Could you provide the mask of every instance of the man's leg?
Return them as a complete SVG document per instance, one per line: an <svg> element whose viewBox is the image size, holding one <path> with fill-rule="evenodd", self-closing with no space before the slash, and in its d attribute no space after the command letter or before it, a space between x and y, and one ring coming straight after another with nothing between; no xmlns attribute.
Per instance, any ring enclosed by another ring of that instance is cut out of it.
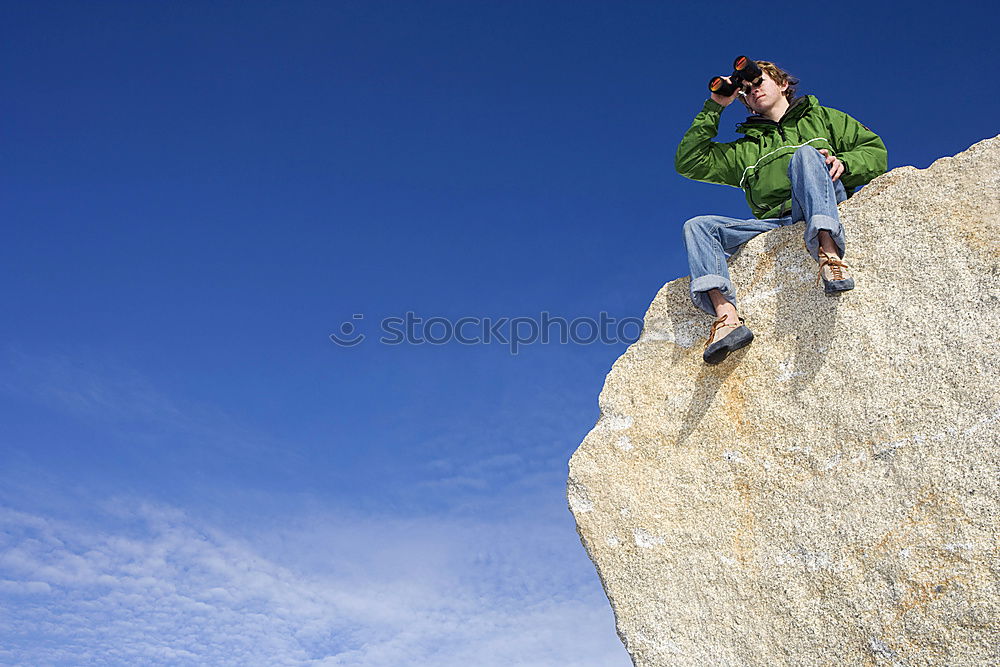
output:
<svg viewBox="0 0 1000 667"><path fill-rule="evenodd" d="M810 255L820 263L820 273L827 293L843 291L853 288L854 282L848 272L848 267L842 260L845 249L845 239L844 230L839 218L837 204L847 198L843 184L830 178L829 169L822 154L814 148L806 146L799 149L793 154L788 170L792 193L792 221L805 220L805 244Z"/></svg>
<svg viewBox="0 0 1000 667"><path fill-rule="evenodd" d="M701 216L688 220L684 226L684 237L691 275L690 291L692 300L696 306L717 318L713 324L704 355L705 360L711 364L720 361L732 350L748 344L754 338L749 329L743 325L737 314L735 292L729 276L727 260L732 253L748 240L759 234L786 224L789 219L763 220L745 220L720 216Z"/></svg>
<svg viewBox="0 0 1000 667"><path fill-rule="evenodd" d="M804 220L806 224L805 240L807 249L814 259L818 259L821 232L827 232L823 236L828 237L824 251L834 252L841 258L844 253L844 231L839 219L837 204L847 198L841 181L832 181L823 155L812 146L804 146L794 153L789 164L788 172L792 194L792 222Z"/></svg>
<svg viewBox="0 0 1000 667"><path fill-rule="evenodd" d="M727 260L740 246L759 234L781 226L782 219L771 220L741 219L710 215L691 218L684 225L684 240L688 258L691 279L690 290L693 303L709 315L717 315L718 311L712 298L730 302L735 312L736 296L729 274ZM709 296L709 292L716 292L714 297Z"/></svg>
<svg viewBox="0 0 1000 667"><path fill-rule="evenodd" d="M819 247L818 251L830 256L842 256L830 233L826 230L819 230L818 235Z"/></svg>
<svg viewBox="0 0 1000 667"><path fill-rule="evenodd" d="M730 301L717 289L713 289L708 291L707 295L713 307L716 317L720 317L725 318L725 323L732 324L738 322L738 312L734 303Z"/></svg>

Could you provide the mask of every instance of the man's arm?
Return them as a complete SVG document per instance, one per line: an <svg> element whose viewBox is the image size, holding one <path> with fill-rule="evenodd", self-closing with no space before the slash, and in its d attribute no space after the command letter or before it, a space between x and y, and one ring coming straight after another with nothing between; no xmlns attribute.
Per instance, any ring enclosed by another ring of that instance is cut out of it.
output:
<svg viewBox="0 0 1000 667"><path fill-rule="evenodd" d="M712 98L706 101L701 112L697 115L682 139L675 155L675 169L683 176L696 180L739 187L740 174L736 164L736 152L734 143L719 143L711 141L718 133L718 127L722 111L735 98L735 94L729 97L723 97L712 93Z"/></svg>
<svg viewBox="0 0 1000 667"><path fill-rule="evenodd" d="M846 188L854 188L864 185L887 170L887 150L882 140L873 132L847 114L837 110L827 108L832 132L831 142L838 158L842 161L846 169L841 178Z"/></svg>

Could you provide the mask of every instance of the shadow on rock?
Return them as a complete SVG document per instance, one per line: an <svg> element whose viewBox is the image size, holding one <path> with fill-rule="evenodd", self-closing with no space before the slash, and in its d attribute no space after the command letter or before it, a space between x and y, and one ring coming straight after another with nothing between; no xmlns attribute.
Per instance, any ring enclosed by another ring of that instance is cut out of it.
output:
<svg viewBox="0 0 1000 667"><path fill-rule="evenodd" d="M677 436L677 444L684 444L690 435L696 430L712 404L720 388L732 373L742 362L751 346L748 346L730 354L723 362L715 365L707 365L703 364L695 383L688 409L683 419L680 430Z"/></svg>
<svg viewBox="0 0 1000 667"><path fill-rule="evenodd" d="M789 382L793 392L797 394L807 388L826 361L826 354L835 335L839 302L840 298L850 298L851 291L835 295L824 294L822 285L818 286L811 280L805 283L792 283L776 295L775 322L775 336L788 339L791 343L791 353L778 370L777 379ZM816 265L806 254L804 258L786 255L792 262L804 261L809 272L818 270ZM798 322L796 330L778 329L792 322Z"/></svg>

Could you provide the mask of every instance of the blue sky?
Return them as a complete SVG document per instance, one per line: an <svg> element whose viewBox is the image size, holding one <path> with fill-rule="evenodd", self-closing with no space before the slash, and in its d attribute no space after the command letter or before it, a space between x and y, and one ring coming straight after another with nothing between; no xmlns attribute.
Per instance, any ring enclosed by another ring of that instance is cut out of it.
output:
<svg viewBox="0 0 1000 667"><path fill-rule="evenodd" d="M998 11L977 3L697 5L660 2L5 2L0 7L3 270L0 309L0 664L574 665L604 667L629 664L595 573L580 545L565 500L566 461L595 420L602 379L626 344L530 344L514 356L504 344L380 345L378 321L410 312L426 317L640 317L660 285L687 273L679 232L684 220L700 213L745 214L738 191L686 181L673 173L673 150L706 96L706 82L741 54L777 61L802 79L800 90L853 115L884 137L891 166L925 166L998 132L1000 97L993 88ZM344 321L356 322L367 340L347 349L329 341ZM734 107L723 114L720 139L731 139L742 114Z"/></svg>

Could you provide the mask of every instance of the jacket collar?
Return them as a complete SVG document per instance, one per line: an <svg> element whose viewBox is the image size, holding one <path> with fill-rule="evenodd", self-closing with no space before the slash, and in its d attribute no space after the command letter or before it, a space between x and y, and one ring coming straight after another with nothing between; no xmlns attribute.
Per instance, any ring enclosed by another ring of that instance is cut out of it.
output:
<svg viewBox="0 0 1000 667"><path fill-rule="evenodd" d="M762 131L768 126L775 127L782 123L802 117L806 112L815 107L819 106L818 100L813 95L805 95L794 98L789 107L778 122L773 121L765 117L758 114L751 115L743 122L737 125L736 130L739 133L746 134L750 131L758 129Z"/></svg>

